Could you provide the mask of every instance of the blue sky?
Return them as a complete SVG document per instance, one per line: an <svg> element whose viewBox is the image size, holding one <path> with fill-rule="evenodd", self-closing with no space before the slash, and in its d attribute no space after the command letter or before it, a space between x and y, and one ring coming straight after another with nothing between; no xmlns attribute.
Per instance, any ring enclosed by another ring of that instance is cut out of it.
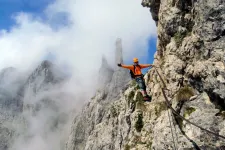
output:
<svg viewBox="0 0 225 150"><path fill-rule="evenodd" d="M147 62L143 62L145 63L149 63L152 64L154 59L154 55L156 51L156 45L157 39L155 38L150 38L148 41L148 51L147 58ZM148 70L148 68L144 69L143 68L143 73L146 73Z"/></svg>
<svg viewBox="0 0 225 150"><path fill-rule="evenodd" d="M49 4L54 2L54 0L36 0L38 1L30 0L0 0L0 29L10 30L10 29L15 23L12 17L18 13L21 12L25 12L30 13L35 16L37 16L43 18L45 17L43 12L47 6ZM146 62L142 61L142 58L138 58L140 59L140 63L152 63L153 61L154 54L156 50L156 38L152 38L152 36L150 37L148 41L148 54L146 54L147 56L148 57ZM62 14L61 17L60 17L55 20L63 19L65 20L65 15ZM54 20L50 23L54 26ZM144 73L149 69L144 69L143 71ZM48 58L52 59L53 54ZM55 22L56 27L58 25L58 21L56 24ZM149 18L151 18L150 15L149 13ZM66 22L67 21L62 21L62 22ZM129 63L127 62L125 61L125 63ZM59 16L61 15L56 15Z"/></svg>
<svg viewBox="0 0 225 150"><path fill-rule="evenodd" d="M148 56L147 63L148 63L152 64L154 59L154 55L156 51L156 48L157 38L150 38L148 41ZM143 72L145 73L147 70L148 69L144 69Z"/></svg>
<svg viewBox="0 0 225 150"><path fill-rule="evenodd" d="M53 0L36 0L38 1L32 0L0 0L0 17L1 15L0 24L0 29L4 29L9 30L15 22L13 21L12 17L17 13L22 12L26 12L31 13L34 15L41 16L43 15L43 11L46 7L49 4L53 2Z"/></svg>
<svg viewBox="0 0 225 150"><path fill-rule="evenodd" d="M157 39L156 37L150 37L148 40L148 53L145 55L147 55L147 59L146 61L142 61L145 59L139 58L139 63L146 64L152 64L154 60L154 55L156 51L156 47ZM142 72L145 74L149 69L150 68L144 68L146 69L142 69ZM128 65L132 64L132 60L128 60L123 63L125 63L130 64Z"/></svg>

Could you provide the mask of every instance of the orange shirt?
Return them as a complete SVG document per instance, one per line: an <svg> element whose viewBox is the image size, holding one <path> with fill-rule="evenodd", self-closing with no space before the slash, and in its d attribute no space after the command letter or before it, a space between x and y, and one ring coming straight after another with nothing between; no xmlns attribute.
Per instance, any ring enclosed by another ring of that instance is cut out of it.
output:
<svg viewBox="0 0 225 150"><path fill-rule="evenodd" d="M132 71L134 74L135 75L142 75L141 69L146 68L151 66L151 64L139 64L139 66L135 66L135 70L134 71L134 66L132 65L121 65L121 67L132 70Z"/></svg>

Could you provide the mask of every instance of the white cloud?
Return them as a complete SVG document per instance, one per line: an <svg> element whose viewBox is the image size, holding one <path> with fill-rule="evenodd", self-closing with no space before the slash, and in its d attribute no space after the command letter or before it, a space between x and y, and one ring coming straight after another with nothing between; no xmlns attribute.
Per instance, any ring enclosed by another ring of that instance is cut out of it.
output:
<svg viewBox="0 0 225 150"><path fill-rule="evenodd" d="M88 94L93 88L93 80L98 72L103 54L105 55L111 64L115 64L114 60L115 46L115 42L118 37L122 38L124 54L124 59L131 59L134 57L139 57L147 53L147 41L150 36L156 36L156 28L148 9L141 6L141 0L94 0L57 0L57 1L49 5L45 11L48 20L43 20L31 14L21 13L16 16L16 20L17 24L8 32L2 30L0 33L0 51L1 55L0 64L0 69L11 66L24 70L29 69L34 69L34 66L38 65L43 58L50 52L57 58L56 63L62 66L69 66L75 77L62 90L75 95L82 93ZM21 146L21 141L18 140L15 146L19 144L21 150L25 150L24 146L29 148L27 149L34 149L35 145L43 146L38 149L54 149L54 147L49 147L43 139L36 135L35 138ZM46 120L41 116L46 114L39 114L41 115L28 120L36 127L34 124L41 125ZM57 20L57 16L62 12L68 15L69 25L63 26L63 24L68 23L68 21ZM61 109L67 111L72 100L67 100L65 108ZM55 29L55 22L60 23L60 28ZM80 81L81 86L73 85ZM38 133L39 132L31 128L32 132ZM47 142L55 139L50 138ZM48 135L56 137L54 134ZM57 138L56 143L60 140ZM40 130L40 126L36 129Z"/></svg>
<svg viewBox="0 0 225 150"><path fill-rule="evenodd" d="M117 0L110 1L100 0L96 1L92 0L79 0L75 1L69 0L58 0L58 1L50 5L45 12L49 20L54 17L55 18L58 12L66 12L68 15L71 22L70 26L61 26L61 28L57 30L52 29L50 24L45 23L36 17L34 17L30 14L23 13L18 15L16 18L17 24L11 31L0 36L1 57L0 64L0 68L11 65L26 68L31 66L45 56L48 51L51 51L57 54L59 61L67 62L83 74L95 70L100 63L100 58L103 53L110 59L114 54L114 43L116 38L119 37L123 38L124 54L125 58L130 58L139 53L146 53L147 49L147 41L148 37L156 33L155 23L151 20L151 16L149 10L141 6L141 1Z"/></svg>

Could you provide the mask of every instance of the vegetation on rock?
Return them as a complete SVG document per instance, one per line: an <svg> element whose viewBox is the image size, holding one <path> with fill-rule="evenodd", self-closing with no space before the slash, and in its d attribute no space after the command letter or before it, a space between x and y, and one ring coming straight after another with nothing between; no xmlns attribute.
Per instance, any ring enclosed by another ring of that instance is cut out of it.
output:
<svg viewBox="0 0 225 150"><path fill-rule="evenodd" d="M194 96L194 92L193 88L189 87L190 86L186 86L181 88L180 88L178 92L177 91L176 99L178 102L181 101L187 101L191 98L190 97Z"/></svg>
<svg viewBox="0 0 225 150"><path fill-rule="evenodd" d="M160 116L161 112L165 110L167 110L167 106L165 102L158 102L156 106L155 107L155 113L157 117Z"/></svg>
<svg viewBox="0 0 225 150"><path fill-rule="evenodd" d="M127 143L124 148L124 150L130 150L130 147Z"/></svg>
<svg viewBox="0 0 225 150"><path fill-rule="evenodd" d="M187 107L184 113L184 117L187 118L185 117L190 116L190 114L194 112L195 110L196 112L196 109L192 107Z"/></svg>
<svg viewBox="0 0 225 150"><path fill-rule="evenodd" d="M110 109L110 111L113 117L116 117L118 115L117 112L117 111L114 105L112 105Z"/></svg>
<svg viewBox="0 0 225 150"><path fill-rule="evenodd" d="M175 32L174 39L176 43L177 48L178 47L182 44L183 40L186 36L190 35L191 32L187 32L181 33L182 32L177 32L176 34Z"/></svg>
<svg viewBox="0 0 225 150"><path fill-rule="evenodd" d="M143 119L143 115L141 114L142 113L138 114L138 117L136 122L135 123L135 128L137 132L141 132L142 129L144 125Z"/></svg>
<svg viewBox="0 0 225 150"><path fill-rule="evenodd" d="M135 92L133 91L131 91L128 96L128 99L129 101L133 99L135 94Z"/></svg>

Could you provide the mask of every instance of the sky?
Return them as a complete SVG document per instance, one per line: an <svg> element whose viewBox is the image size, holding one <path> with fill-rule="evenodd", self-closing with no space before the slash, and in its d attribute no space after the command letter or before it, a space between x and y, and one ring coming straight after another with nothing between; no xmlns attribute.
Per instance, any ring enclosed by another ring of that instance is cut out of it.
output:
<svg viewBox="0 0 225 150"><path fill-rule="evenodd" d="M22 69L32 68L44 59L49 59L53 60L65 69L70 70L77 73L77 77L81 77L85 74L91 74L96 73L101 61L100 57L104 54L111 65L116 65L113 58L116 38L122 38L124 62L130 64L133 57L138 57L141 63L152 63L154 54L156 49L156 28L148 8L141 7L141 0L135 0L131 1L127 0L122 1L118 0L111 1L100 0L96 1L92 0L40 0L36 1L30 0L0 0L0 43L1 51L0 69L11 66Z"/></svg>
<svg viewBox="0 0 225 150"><path fill-rule="evenodd" d="M0 0L0 12L1 16L0 23L0 29L5 29L9 30L15 22L14 23L13 16L14 16L19 12L29 12L36 15L43 15L43 11L47 6L53 2L53 0L39 0L36 4L36 2L34 3L30 0Z"/></svg>

